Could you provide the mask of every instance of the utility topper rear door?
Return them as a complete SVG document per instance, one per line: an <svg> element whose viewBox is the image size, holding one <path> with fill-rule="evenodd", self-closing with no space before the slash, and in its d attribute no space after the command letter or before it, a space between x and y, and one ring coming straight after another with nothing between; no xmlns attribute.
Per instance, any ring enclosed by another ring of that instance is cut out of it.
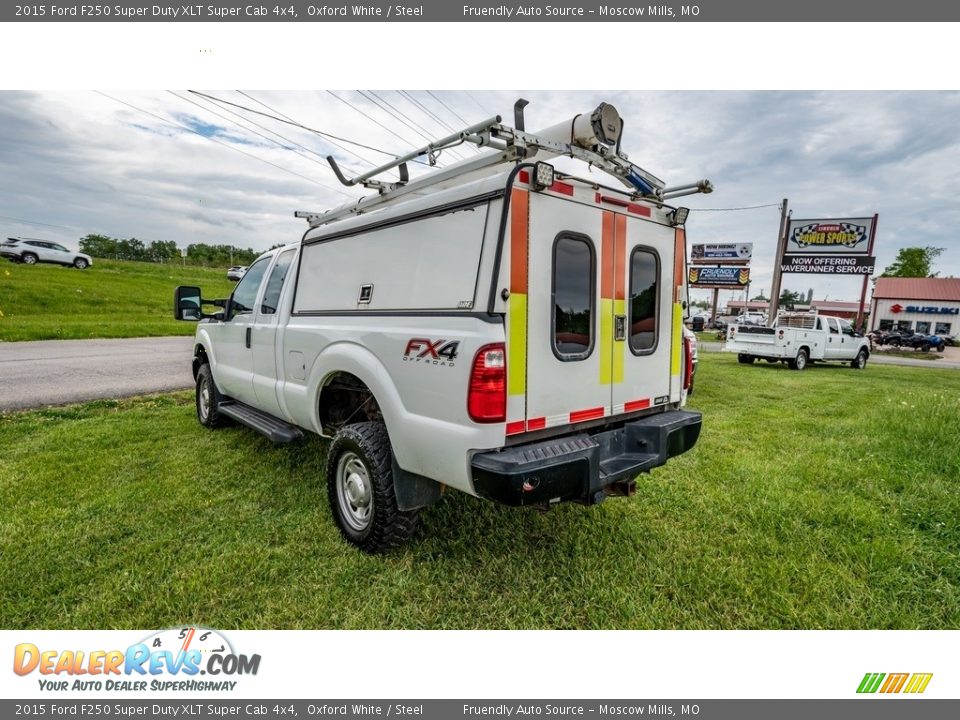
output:
<svg viewBox="0 0 960 720"><path fill-rule="evenodd" d="M511 200L511 292L508 316L508 435L579 423L643 409L670 400L674 322L673 287L675 230L594 205L587 205L546 194L514 189Z"/></svg>

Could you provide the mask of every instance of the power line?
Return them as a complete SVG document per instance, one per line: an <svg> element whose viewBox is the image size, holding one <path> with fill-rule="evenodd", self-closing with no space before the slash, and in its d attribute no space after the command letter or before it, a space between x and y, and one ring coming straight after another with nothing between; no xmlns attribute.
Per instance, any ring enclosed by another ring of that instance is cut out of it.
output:
<svg viewBox="0 0 960 720"><path fill-rule="evenodd" d="M241 90L237 90L238 93L262 106L294 124L299 127L304 127L290 116L245 92ZM324 136L324 140L331 145L347 153L372 166L376 166L377 164L332 139Z"/></svg>
<svg viewBox="0 0 960 720"><path fill-rule="evenodd" d="M772 203L770 204L764 204L760 205L736 207L722 208L690 208L690 212L710 212L733 211L739 211L750 210L773 207L780 208L782 203Z"/></svg>
<svg viewBox="0 0 960 720"><path fill-rule="evenodd" d="M394 158L398 157L397 153L393 153L345 138L301 124L301 123L259 111L255 109L201 92L189 89L189 93L201 96L223 105L228 105L290 125L300 128L326 138L330 138L385 155Z"/></svg>
<svg viewBox="0 0 960 720"><path fill-rule="evenodd" d="M327 89L327 93L353 109L374 123L381 128L392 134L403 142L410 145L416 149L417 146L387 126L378 121L369 114L365 112L349 101L341 97Z"/></svg>
<svg viewBox="0 0 960 720"><path fill-rule="evenodd" d="M458 114L445 102L439 98L430 90L426 90L427 93L451 113L455 117L466 126L469 123L465 120Z"/></svg>
<svg viewBox="0 0 960 720"><path fill-rule="evenodd" d="M436 139L430 135L430 131L406 115L388 101L372 91L368 91L373 97L372 101L398 119L408 127L416 132L430 144ZM451 149L449 151L452 157L458 160L466 159ZM367 97L364 91L358 91L362 96ZM384 109L380 102L388 106Z"/></svg>
<svg viewBox="0 0 960 720"><path fill-rule="evenodd" d="M435 114L412 95L412 93L405 91L398 91L401 96L422 113L448 131L452 133L458 131L441 118ZM477 153L480 152L479 148L471 145L472 149Z"/></svg>
<svg viewBox="0 0 960 720"><path fill-rule="evenodd" d="M248 127L212 109L197 102L184 97L172 91L166 91L178 98L220 118L260 137L286 150L297 152L291 148L275 139ZM322 158L320 154L263 126L248 120L229 110L224 110L238 117L277 136L290 145L298 147ZM319 160L296 153L297 155L317 164L332 172L332 168L324 161Z"/></svg>
<svg viewBox="0 0 960 720"><path fill-rule="evenodd" d="M109 95L99 90L94 90L94 92L118 103L159 120L165 124L183 129L218 144L276 168L282 171L312 183L352 198L353 196L319 182L313 179L267 160L210 136L205 135L197 130L179 122L171 121L161 116Z"/></svg>
<svg viewBox="0 0 960 720"><path fill-rule="evenodd" d="M492 116L496 114L491 112L487 110L483 104L469 91L464 91L467 96L475 103L486 116Z"/></svg>
<svg viewBox="0 0 960 720"><path fill-rule="evenodd" d="M38 222L4 215L0 215L0 219L4 219L13 221L24 224L48 227L68 230L72 230L75 228L60 225Z"/></svg>

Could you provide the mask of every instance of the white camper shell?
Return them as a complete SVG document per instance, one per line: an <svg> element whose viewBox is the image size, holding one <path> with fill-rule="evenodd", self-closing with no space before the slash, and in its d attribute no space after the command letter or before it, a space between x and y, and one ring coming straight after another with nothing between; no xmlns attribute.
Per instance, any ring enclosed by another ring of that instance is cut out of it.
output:
<svg viewBox="0 0 960 720"><path fill-rule="evenodd" d="M194 362L198 417L208 427L233 418L280 442L298 439L304 430L334 439L328 454L328 488L334 517L345 537L366 551L382 551L408 538L418 509L438 500L444 486L512 505L548 506L564 500L595 504L608 495L632 495L635 477L694 446L700 432L701 414L682 409L692 372L690 347L683 334L686 244L681 212L666 204L664 197L711 189L706 181L670 190L608 146L596 147L597 167L615 157L644 189L613 189L588 178L561 174L548 164L527 159L555 141L500 126L485 137L496 164L483 157L409 193L416 181L391 185L367 178L379 194L328 213L300 213L311 225L300 242L265 253L249 269L219 314L202 316L199 288L178 288L175 306L178 319L199 319Z"/></svg>

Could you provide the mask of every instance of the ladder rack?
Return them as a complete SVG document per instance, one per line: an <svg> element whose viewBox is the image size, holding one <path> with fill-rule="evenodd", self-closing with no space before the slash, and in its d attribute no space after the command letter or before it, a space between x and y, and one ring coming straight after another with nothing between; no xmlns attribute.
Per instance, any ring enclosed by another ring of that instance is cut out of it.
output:
<svg viewBox="0 0 960 720"><path fill-rule="evenodd" d="M652 174L630 162L628 156L618 149L623 123L612 106L603 103L589 116L577 115L569 124L563 123L540 134L525 132L523 110L528 101L521 99L514 105L515 127L504 125L498 115L439 139L350 179L345 177L333 156L328 156L327 160L340 182L348 187L358 185L377 190L377 194L361 198L323 212L296 211L294 217L305 218L311 227L318 227L340 219L365 212L410 194L501 164L514 163L534 157L541 150L549 154L579 159L619 180L638 199L649 199L657 202L699 192L710 193L713 188L708 180L670 188ZM432 167L442 151L466 142L495 151L462 161L413 180L409 179L407 163L425 156ZM390 182L374 178L390 170L398 170L399 181ZM569 137L557 139L558 131Z"/></svg>

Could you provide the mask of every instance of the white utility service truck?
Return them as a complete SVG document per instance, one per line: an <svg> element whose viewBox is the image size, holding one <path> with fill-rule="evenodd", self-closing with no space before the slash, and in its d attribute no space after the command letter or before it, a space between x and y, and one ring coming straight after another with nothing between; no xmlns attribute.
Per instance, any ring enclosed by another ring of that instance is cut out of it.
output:
<svg viewBox="0 0 960 720"><path fill-rule="evenodd" d="M796 370L804 370L809 363L829 361L846 362L856 369L865 369L870 353L869 340L855 332L850 322L842 318L819 315L815 312L780 314L772 327L766 327L749 324L733 324L728 327L724 351L737 353L739 363L750 364L759 358L771 363L782 362Z"/></svg>
<svg viewBox="0 0 960 720"><path fill-rule="evenodd" d="M343 184L374 188L377 193L326 212L299 212L310 227L299 242L265 253L251 265L228 300L203 300L199 287L177 287L174 304L177 319L198 321L193 365L198 419L208 428L236 420L278 442L294 441L308 431L329 438L327 486L332 513L344 537L368 553L397 546L412 534L418 510L438 500L446 487L512 505L550 506L567 500L595 505L609 495L633 495L637 476L694 447L701 429L701 414L682 409L692 374L692 351L681 330L685 304L686 210L667 204L672 198L713 189L707 180L671 188L629 161L620 148L623 120L609 103L535 134L524 131L522 99L515 107L515 128L495 117L434 142L356 178L346 179L333 158L328 159ZM411 180L406 163L466 142L484 149L474 157ZM597 170L621 185L615 189L597 181ZM560 161L580 169L583 175L559 172ZM223 308L214 314L203 313L204 303ZM389 169L399 180L382 179Z"/></svg>

